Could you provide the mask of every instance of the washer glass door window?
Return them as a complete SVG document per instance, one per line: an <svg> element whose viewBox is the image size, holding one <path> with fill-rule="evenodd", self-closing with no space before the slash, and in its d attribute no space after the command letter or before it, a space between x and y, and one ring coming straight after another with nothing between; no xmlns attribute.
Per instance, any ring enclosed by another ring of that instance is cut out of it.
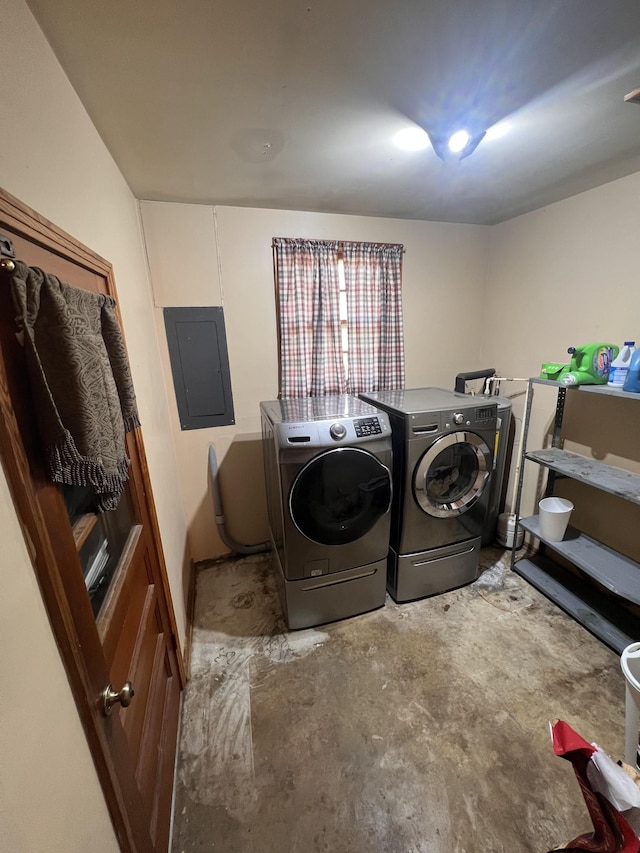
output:
<svg viewBox="0 0 640 853"><path fill-rule="evenodd" d="M437 517L454 517L467 511L481 495L487 483L491 469L492 458L490 449L480 436L467 432L455 432L437 439L424 454L417 465L414 476L414 494L419 506L428 514Z"/></svg>
<svg viewBox="0 0 640 853"><path fill-rule="evenodd" d="M310 460L298 474L290 491L289 502L291 517L299 531L309 539L323 545L342 545L355 541L364 535L389 511L391 499L391 475L389 469L368 451L355 448L337 448L322 453Z"/></svg>

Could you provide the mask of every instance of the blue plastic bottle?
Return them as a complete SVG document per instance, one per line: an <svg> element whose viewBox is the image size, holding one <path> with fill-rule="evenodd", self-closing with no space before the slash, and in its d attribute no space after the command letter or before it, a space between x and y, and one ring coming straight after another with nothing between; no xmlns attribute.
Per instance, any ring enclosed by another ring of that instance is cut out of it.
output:
<svg viewBox="0 0 640 853"><path fill-rule="evenodd" d="M637 349L632 355L627 376L623 386L623 390L636 393L640 393L640 349Z"/></svg>
<svg viewBox="0 0 640 853"><path fill-rule="evenodd" d="M635 341L625 341L618 355L613 361L611 365L607 384L611 387L622 389L628 373L632 357L635 351Z"/></svg>

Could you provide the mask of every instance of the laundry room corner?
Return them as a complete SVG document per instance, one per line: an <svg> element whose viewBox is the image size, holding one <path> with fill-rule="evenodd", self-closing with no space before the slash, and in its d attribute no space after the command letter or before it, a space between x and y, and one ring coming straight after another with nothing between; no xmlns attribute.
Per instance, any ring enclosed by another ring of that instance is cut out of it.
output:
<svg viewBox="0 0 640 853"><path fill-rule="evenodd" d="M486 363L495 367L499 375L513 377L538 376L544 361L568 362L567 349L590 339L624 341L629 335L628 300L609 298L614 281L622 294L632 287L637 266L634 225L640 215L640 172L592 189L493 226L491 232L487 298L483 314L485 324L500 332L486 336L483 351ZM548 399L540 392L532 410L531 433L542 447L552 433L553 423ZM519 427L524 410L524 384L502 383L501 392L512 397L514 418ZM591 425L595 445L605 443L612 425L599 420ZM526 490L524 505L533 510L534 492Z"/></svg>

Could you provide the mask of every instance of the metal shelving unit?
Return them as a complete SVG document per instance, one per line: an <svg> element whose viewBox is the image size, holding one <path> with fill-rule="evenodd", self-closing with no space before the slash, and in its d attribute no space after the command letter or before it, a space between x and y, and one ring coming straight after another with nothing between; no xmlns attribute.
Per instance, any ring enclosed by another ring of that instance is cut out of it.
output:
<svg viewBox="0 0 640 853"><path fill-rule="evenodd" d="M640 506L640 475L563 450L561 434L566 394L578 391L640 400L640 396L600 386L580 386L571 389L552 381L533 378L529 380L517 491L515 511L517 524L539 541L540 546L537 554L517 560L515 544L512 553L512 568L541 592L618 653L640 637L640 621L625 605L640 605L640 564L570 526L562 542L551 542L541 536L537 516L520 519L520 508L526 463L534 463L548 470L546 494L552 495L556 476L568 477ZM526 449L534 388L536 384L554 386L557 390L556 409L551 449L531 451ZM553 560L555 554L570 563L578 571L572 572Z"/></svg>

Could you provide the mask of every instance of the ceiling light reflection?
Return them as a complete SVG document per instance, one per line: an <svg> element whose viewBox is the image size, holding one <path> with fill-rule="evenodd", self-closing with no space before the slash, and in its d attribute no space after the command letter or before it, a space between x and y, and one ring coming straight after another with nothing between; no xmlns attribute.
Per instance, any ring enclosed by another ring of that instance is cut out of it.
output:
<svg viewBox="0 0 640 853"><path fill-rule="evenodd" d="M425 131L418 127L409 127L397 133L393 138L395 145L404 150L415 151L425 149L429 144L429 137Z"/></svg>
<svg viewBox="0 0 640 853"><path fill-rule="evenodd" d="M511 123L504 121L502 121L489 128L486 133L486 139L491 140L500 138L510 131L511 127Z"/></svg>
<svg viewBox="0 0 640 853"><path fill-rule="evenodd" d="M448 145L449 150L454 153L459 153L467 146L471 138L469 132L466 130L462 129L453 133L449 138Z"/></svg>

